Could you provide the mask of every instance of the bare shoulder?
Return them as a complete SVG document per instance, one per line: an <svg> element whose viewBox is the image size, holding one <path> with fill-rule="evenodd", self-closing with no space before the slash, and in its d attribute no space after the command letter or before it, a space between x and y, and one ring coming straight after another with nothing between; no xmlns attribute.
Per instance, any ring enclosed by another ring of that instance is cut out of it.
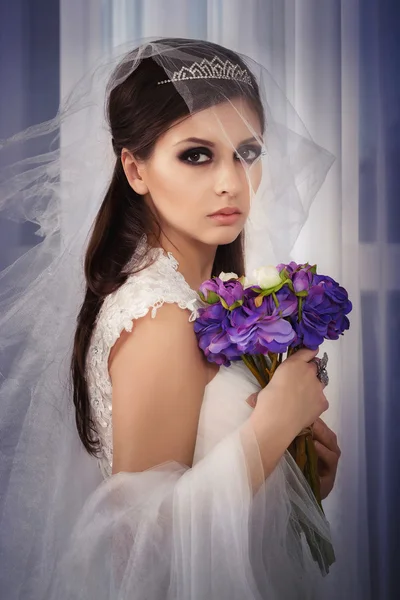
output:
<svg viewBox="0 0 400 600"><path fill-rule="evenodd" d="M193 328L193 323L189 322L189 312L172 303L162 305L153 319L150 310L147 315L134 321L132 332L124 331L114 346L110 355L109 368L112 385L113 451L113 471L127 470L131 471L142 470L170 460L190 465L193 457L199 415L206 382L206 370Z"/></svg>
<svg viewBox="0 0 400 600"><path fill-rule="evenodd" d="M111 379L123 367L124 359L130 360L132 354L148 355L150 352L153 356L169 354L176 356L183 354L183 350L189 353L189 359L203 365L202 357L193 328L193 324L189 320L190 311L180 308L176 303L165 303L158 309L154 319L151 315L151 309L144 317L134 320L132 332L123 330L119 338L111 349L108 362ZM184 359L181 355L179 360Z"/></svg>

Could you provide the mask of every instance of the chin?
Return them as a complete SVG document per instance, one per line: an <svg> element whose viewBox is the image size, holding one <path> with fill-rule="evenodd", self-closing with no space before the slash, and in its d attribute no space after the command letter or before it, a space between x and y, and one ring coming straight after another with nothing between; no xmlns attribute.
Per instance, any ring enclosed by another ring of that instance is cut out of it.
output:
<svg viewBox="0 0 400 600"><path fill-rule="evenodd" d="M211 232L206 243L214 245L226 245L231 243L235 241L240 234L243 228L232 227L226 226L228 227L221 227Z"/></svg>

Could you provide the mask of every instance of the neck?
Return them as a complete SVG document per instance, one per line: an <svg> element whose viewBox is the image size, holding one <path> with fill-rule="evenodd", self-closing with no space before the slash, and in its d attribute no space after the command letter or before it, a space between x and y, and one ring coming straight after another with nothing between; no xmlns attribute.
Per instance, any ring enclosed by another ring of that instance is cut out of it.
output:
<svg viewBox="0 0 400 600"><path fill-rule="evenodd" d="M179 263L179 271L193 290L197 291L202 283L211 277L214 262L217 249L217 246L212 246L194 241L178 234L168 235L168 240L162 233L157 245L161 246L165 252L171 252L174 257Z"/></svg>

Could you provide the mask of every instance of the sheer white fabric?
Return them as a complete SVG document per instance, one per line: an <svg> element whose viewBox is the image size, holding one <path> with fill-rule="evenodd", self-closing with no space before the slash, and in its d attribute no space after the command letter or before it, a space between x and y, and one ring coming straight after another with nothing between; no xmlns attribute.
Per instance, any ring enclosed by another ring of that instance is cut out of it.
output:
<svg viewBox="0 0 400 600"><path fill-rule="evenodd" d="M76 316L87 289L81 261L86 252L89 233L116 164L108 128L104 120L104 89L107 97L150 57L169 76L186 65L229 52L199 40L141 40L135 48L117 48L101 58L63 101L55 118L18 134L2 145L2 152L47 134L53 143L49 152L12 165L1 174L0 213L7 218L37 223L43 241L0 274L3 291L0 300L2 396L0 406L1 441L0 530L6 533L0 541L0 588L8 600L78 599L140 599L311 598L321 579L315 557L322 559L330 528L289 456L285 456L265 483L258 445L245 416L244 398L237 384L238 366L222 371L206 390L193 469L170 461L143 473L124 473L111 477L110 392L104 367L91 400L103 422L101 470L79 440L70 388L70 358L75 338ZM259 160L263 178L256 192L244 160L251 206L246 228L246 268L266 262L266 256L276 252L280 262L287 259L334 157L312 141L303 123L263 65L249 58L232 57L254 75L258 100L269 129ZM154 277L140 301L140 285L133 279L106 302L101 318L99 346L94 345L102 361L119 333L146 310L156 310L171 285L176 294L169 299L193 313L195 298L178 283L177 268L169 269L167 277ZM193 87L189 80L174 81L173 87L191 113L249 94L248 84L236 82L227 92L223 78L204 78ZM110 317L114 323L116 299L127 301L120 320L109 330L105 325ZM231 149L237 149L229 127L212 111ZM318 543L312 559L304 538ZM58 151L60 126L69 133ZM254 135L254 126L238 112L244 126ZM261 485L253 498L253 481ZM137 286L130 305L130 292Z"/></svg>
<svg viewBox="0 0 400 600"><path fill-rule="evenodd" d="M312 557L302 529L306 528L311 538L330 540L329 526L298 469L287 452L273 472L265 481L257 441L247 421L252 409L245 400L258 387L243 364L237 362L228 368L223 367L206 387L200 416L193 468L171 461L140 473L121 473L112 476L111 389L106 369L109 350L123 329L131 331L135 320L152 309L153 317L163 302L176 302L193 319L200 301L177 270L178 264L172 256L157 250L156 263L130 278L104 305L97 322L87 365L92 405L101 433L103 482L88 500L72 534L51 596L55 598L185 600L266 599L270 600L319 598L324 581L320 569ZM257 492L253 492L254 474L261 484Z"/></svg>

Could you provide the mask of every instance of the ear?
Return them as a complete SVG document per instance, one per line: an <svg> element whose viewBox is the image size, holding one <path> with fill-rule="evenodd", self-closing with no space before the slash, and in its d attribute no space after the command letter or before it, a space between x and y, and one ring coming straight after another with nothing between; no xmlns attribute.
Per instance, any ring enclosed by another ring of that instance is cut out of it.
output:
<svg viewBox="0 0 400 600"><path fill-rule="evenodd" d="M121 153L121 160L124 171L128 181L133 190L140 195L144 195L148 193L148 188L141 175L141 171L143 171L143 167L138 160L134 158L132 154L128 150L124 148Z"/></svg>

